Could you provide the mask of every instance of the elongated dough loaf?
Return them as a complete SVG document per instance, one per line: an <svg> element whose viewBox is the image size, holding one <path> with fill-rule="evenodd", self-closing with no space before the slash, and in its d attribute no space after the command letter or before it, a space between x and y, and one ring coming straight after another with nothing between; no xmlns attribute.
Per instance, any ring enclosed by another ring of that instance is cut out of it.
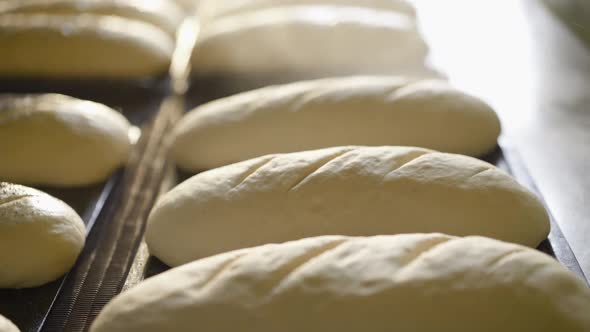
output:
<svg viewBox="0 0 590 332"><path fill-rule="evenodd" d="M354 6L399 12L412 17L416 16L415 7L405 0L203 0L199 2L198 11L205 19L217 18L223 16L240 14L251 11L258 10L287 5L319 5L323 4L339 6Z"/></svg>
<svg viewBox="0 0 590 332"><path fill-rule="evenodd" d="M186 115L175 128L172 155L178 166L189 171L204 170L268 154L301 151L336 146L353 145L366 145L370 146L393 145L420 146L446 152L480 156L495 148L501 125L497 116L486 103L449 86L447 82L430 80L414 81L397 77L361 77L323 79L263 88L214 101L199 107Z"/></svg>
<svg viewBox="0 0 590 332"><path fill-rule="evenodd" d="M201 173L180 184L162 197L151 212L146 231L146 241L152 254L171 266L176 266L200 258L230 250L297 239L305 237L334 234L356 236L424 232L440 232L456 235L481 235L536 247L549 233L549 218L543 206L536 197L504 172L485 162L469 157L410 147L340 147L299 153L266 156Z"/></svg>
<svg viewBox="0 0 590 332"><path fill-rule="evenodd" d="M20 331L12 322L1 315L0 316L0 332L20 332Z"/></svg>
<svg viewBox="0 0 590 332"><path fill-rule="evenodd" d="M40 286L59 278L70 269L75 262L85 243L85 226L81 219L73 209L63 202L49 195L34 189L22 186L0 182L0 288L24 288Z"/></svg>
<svg viewBox="0 0 590 332"><path fill-rule="evenodd" d="M427 47L417 30L415 21L406 15L367 8L327 6L282 6L282 7L260 10L221 18L204 24L202 34L194 50L192 60L194 72L202 74L235 74L244 75L299 74L303 73L316 75L352 72L368 74L373 73L389 73L422 66L427 52Z"/></svg>
<svg viewBox="0 0 590 332"><path fill-rule="evenodd" d="M590 291L583 282L549 256L529 248L481 237L455 238L439 234L411 234L365 238L351 238L335 236L313 238L277 245L270 245L226 253L188 264L147 280L119 296L106 306L93 325L90 332L119 332L194 331L196 326L201 331L231 332L238 327L240 332L298 332L302 331L377 332L405 331L420 332L495 332L552 331L586 332L590 330Z"/></svg>
<svg viewBox="0 0 590 332"><path fill-rule="evenodd" d="M0 76L46 78L99 78L122 79L152 77L163 74L167 71L174 46L173 40L167 33L153 25L120 17L93 15L64 16L40 14L5 14L0 17Z"/></svg>
<svg viewBox="0 0 590 332"><path fill-rule="evenodd" d="M0 14L15 13L65 15L90 14L100 15L119 16L152 24L166 31L171 35L175 34L177 28L183 19L184 15L179 7L175 2L168 0L152 0L148 1L142 0L5 0L0 2Z"/></svg>
<svg viewBox="0 0 590 332"><path fill-rule="evenodd" d="M105 105L56 94L18 96L12 95L0 97L0 151L2 151L2 162L0 162L0 180L25 184L37 184L59 186L80 186L96 183L107 179L115 169L126 163L131 149L131 144L128 134L130 127L129 122L119 113Z"/></svg>

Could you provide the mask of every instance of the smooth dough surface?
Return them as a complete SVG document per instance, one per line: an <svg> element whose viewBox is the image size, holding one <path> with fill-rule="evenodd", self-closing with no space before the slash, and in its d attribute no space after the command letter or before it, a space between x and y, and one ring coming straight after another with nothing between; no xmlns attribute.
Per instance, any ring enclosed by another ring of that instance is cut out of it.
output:
<svg viewBox="0 0 590 332"><path fill-rule="evenodd" d="M20 332L20 330L9 320L1 315L0 316L0 332Z"/></svg>
<svg viewBox="0 0 590 332"><path fill-rule="evenodd" d="M37 190L23 186L0 182L0 267L0 288L25 288L41 286L60 277L68 271L74 264L85 243L85 227L83 221L73 209L60 200Z"/></svg>
<svg viewBox="0 0 590 332"><path fill-rule="evenodd" d="M2 151L2 161L0 165L0 181L28 184L60 186L83 186L103 181L109 177L113 171L126 163L131 149L131 144L128 136L130 125L124 116L107 106L93 102L55 94L43 94L41 95L10 95L0 97L0 151Z"/></svg>
<svg viewBox="0 0 590 332"><path fill-rule="evenodd" d="M328 235L368 236L372 235L425 232L440 232L455 235L481 235L535 247L547 236L550 228L548 216L543 206L536 197L507 174L488 163L466 156L440 153L424 149L408 147L341 147L297 153L265 156L201 173L180 184L162 197L151 212L146 231L146 241L151 253L169 265L174 266L230 250L315 236Z"/></svg>
<svg viewBox="0 0 590 332"><path fill-rule="evenodd" d="M174 49L174 41L168 34L154 25L121 17L84 14L75 16L38 14L2 14L0 20L0 76L16 77L53 78L63 79L70 78L98 78L121 79L153 77L164 74L168 69L170 58Z"/></svg>
<svg viewBox="0 0 590 332"><path fill-rule="evenodd" d="M68 15L89 14L118 16L141 21L152 24L166 31L171 35L174 35L184 16L181 9L174 1L168 0L56 0L5 0L0 2L0 14L13 13Z"/></svg>
<svg viewBox="0 0 590 332"><path fill-rule="evenodd" d="M361 76L357 77L322 79L269 87L247 92L210 102L195 109L186 115L175 127L172 155L178 166L189 171L200 171L269 154L301 151L335 146L356 145L378 146L387 145L419 146L446 152L480 156L494 149L501 129L500 122L495 112L483 101L453 88L447 82L432 80L417 81L394 77Z"/></svg>
<svg viewBox="0 0 590 332"><path fill-rule="evenodd" d="M192 62L195 74L221 74L256 75L285 74L309 74L320 75L352 73L392 73L424 70L424 62L427 52L427 47L416 27L416 23L411 17L394 12L355 7L324 6L286 6L255 11L221 18L204 23L202 33L193 53Z"/></svg>
<svg viewBox="0 0 590 332"><path fill-rule="evenodd" d="M0 316L0 332L20 332L20 331L17 326L16 326L9 320L1 315Z"/></svg>
<svg viewBox="0 0 590 332"><path fill-rule="evenodd" d="M334 236L313 238L277 245L270 245L222 254L185 265L149 279L119 296L106 306L91 328L91 332L117 332L194 331L196 325L200 331L233 332L238 327L240 332L298 332L302 331L377 332L405 331L422 332L502 332L544 331L590 332L590 291L585 284L551 257L530 248L481 237L455 238L440 234L406 234L406 235L353 238Z"/></svg>
<svg viewBox="0 0 590 332"><path fill-rule="evenodd" d="M394 11L402 13L415 18L416 13L414 6L405 0L203 0L199 2L198 13L206 20L223 16L240 14L252 11L288 5L320 5L351 6L365 7L382 10Z"/></svg>

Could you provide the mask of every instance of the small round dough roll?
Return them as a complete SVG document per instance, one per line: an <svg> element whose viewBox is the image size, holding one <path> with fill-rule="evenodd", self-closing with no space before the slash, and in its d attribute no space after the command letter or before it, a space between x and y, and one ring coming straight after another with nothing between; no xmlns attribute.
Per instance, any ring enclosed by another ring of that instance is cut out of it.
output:
<svg viewBox="0 0 590 332"><path fill-rule="evenodd" d="M9 320L1 315L0 316L0 332L20 332L20 331L17 326L16 326Z"/></svg>
<svg viewBox="0 0 590 332"><path fill-rule="evenodd" d="M208 256L231 250L322 235L367 236L385 234L440 232L459 236L480 235L535 247L548 236L550 225L548 215L540 201L506 173L490 164L474 158L411 147L340 147L320 150L265 156L200 173L177 186L160 199L149 216L145 239L151 253L170 266L175 266Z"/></svg>
<svg viewBox="0 0 590 332"><path fill-rule="evenodd" d="M440 234L408 234L404 235L361 238L334 236L312 238L276 245L269 245L221 254L185 265L149 279L120 295L105 307L92 326L90 332L115 332L200 331L233 332L238 326L240 332L327 332L390 332L394 331L431 332L520 332L527 331L550 332L558 331L577 332L590 332L590 291L582 280L566 269L551 257L532 249L482 237L456 238Z"/></svg>
<svg viewBox="0 0 590 332"><path fill-rule="evenodd" d="M251 76L284 75L341 75L345 73L361 73L365 74L402 72L406 70L411 71L415 68L424 68L424 62L427 52L427 46L417 30L415 20L400 13L355 7L325 6L286 6L255 11L221 18L204 23L202 33L194 50L192 58L193 70L195 74L206 74Z"/></svg>
<svg viewBox="0 0 590 332"><path fill-rule="evenodd" d="M323 5L346 6L356 6L398 12L413 17L417 16L414 6L405 0L203 0L199 2L198 12L205 20L216 18L223 16L234 15L252 11L288 5Z"/></svg>
<svg viewBox="0 0 590 332"><path fill-rule="evenodd" d="M445 152L481 156L495 148L501 129L500 121L493 109L481 100L457 90L444 81L432 80L413 80L396 77L358 76L353 77L321 79L263 88L220 99L198 107L186 115L175 128L172 156L180 168L192 172L212 168L269 154L293 152L337 146L354 145L378 146L387 145L419 146Z"/></svg>
<svg viewBox="0 0 590 332"><path fill-rule="evenodd" d="M55 280L65 274L74 264L85 243L85 225L81 219L74 210L62 201L40 191L23 186L0 182L0 267L0 288L27 288L40 286Z"/></svg>
<svg viewBox="0 0 590 332"><path fill-rule="evenodd" d="M0 97L0 151L2 151L2 161L0 165L0 180L17 183L58 186L82 186L96 183L106 180L114 170L126 163L132 146L128 135L130 124L123 115L104 105L93 102L55 94L21 96L11 95Z"/></svg>
<svg viewBox="0 0 590 332"><path fill-rule="evenodd" d="M184 16L183 12L175 2L170 0L58 0L5 0L0 2L0 14L15 13L40 14L67 15L92 14L123 17L140 21L152 24L164 30L174 37L177 28L180 24Z"/></svg>
<svg viewBox="0 0 590 332"><path fill-rule="evenodd" d="M171 36L154 25L121 17L93 15L89 14L79 15L19 14L2 14L0 20L0 76L23 78L82 79L94 78L111 79L124 79L147 78L161 75L167 72L174 47L174 42Z"/></svg>

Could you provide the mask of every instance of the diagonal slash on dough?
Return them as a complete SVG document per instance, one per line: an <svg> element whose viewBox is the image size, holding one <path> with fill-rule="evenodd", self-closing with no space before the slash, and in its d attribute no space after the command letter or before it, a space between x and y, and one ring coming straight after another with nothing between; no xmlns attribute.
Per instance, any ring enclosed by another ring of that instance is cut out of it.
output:
<svg viewBox="0 0 590 332"><path fill-rule="evenodd" d="M274 273L273 281L268 287L268 294L270 294L292 275L299 270L305 265L313 260L326 253L334 250L340 246L348 241L348 239L340 239L331 242L318 248L312 250L292 259L289 265L282 269Z"/></svg>
<svg viewBox="0 0 590 332"><path fill-rule="evenodd" d="M28 197L33 197L33 195L20 195L18 196L9 197L2 199L0 199L0 206L5 205L9 203L17 201Z"/></svg>
<svg viewBox="0 0 590 332"><path fill-rule="evenodd" d="M251 177L257 172L265 166L269 164L274 161L275 157L272 158L259 164L254 165L251 169L249 169L239 182L232 188L235 188L239 186L243 183L247 181L247 179Z"/></svg>
<svg viewBox="0 0 590 332"><path fill-rule="evenodd" d="M221 276L224 271L231 267L232 264L241 258L247 255L248 254L242 254L227 260L227 261L221 264L221 265L217 270L213 272L210 276L204 283L201 287L201 289L202 289L213 283L219 276Z"/></svg>
<svg viewBox="0 0 590 332"><path fill-rule="evenodd" d="M309 178L313 176L317 171L325 166L330 163L338 159L343 158L348 154L358 151L356 149L349 150L343 151L331 156L330 155L328 161L320 160L318 164L315 164L315 167L310 167L313 168L309 171L293 184L289 190L289 191L293 191L303 183ZM313 164L309 166L314 166Z"/></svg>

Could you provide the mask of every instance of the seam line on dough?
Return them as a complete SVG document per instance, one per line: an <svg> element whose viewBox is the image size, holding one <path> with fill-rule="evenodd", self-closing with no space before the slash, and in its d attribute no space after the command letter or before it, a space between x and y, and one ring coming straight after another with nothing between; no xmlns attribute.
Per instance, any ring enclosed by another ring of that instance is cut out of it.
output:
<svg viewBox="0 0 590 332"><path fill-rule="evenodd" d="M204 283L200 288L200 289L204 289L205 288L211 284L226 270L231 267L232 264L241 258L247 255L248 254L242 254L227 260L226 262L225 262L214 272L212 274Z"/></svg>
<svg viewBox="0 0 590 332"><path fill-rule="evenodd" d="M279 272L273 279L273 281L269 288L268 294L272 294L284 281L288 279L308 263L326 253L334 250L346 242L350 239L339 239L318 248L312 250L299 256L294 258L291 263L292 265L287 268L283 271L279 270Z"/></svg>
<svg viewBox="0 0 590 332"><path fill-rule="evenodd" d="M313 168L313 170L308 172L297 181L291 187L288 191L292 191L295 190L301 185L309 178L313 176L316 172L328 164L340 158L342 158L346 155L353 152L357 151L357 149L351 149L353 150L343 151L338 153L325 162L322 163L318 166Z"/></svg>
<svg viewBox="0 0 590 332"><path fill-rule="evenodd" d="M238 187L245 182L252 176L262 168L267 165L273 161L274 161L275 157L274 157L269 160L268 160L263 163L255 165L252 169L249 169L240 181L231 189Z"/></svg>
<svg viewBox="0 0 590 332"><path fill-rule="evenodd" d="M29 197L34 197L34 195L20 195L18 196L10 197L2 199L0 199L0 206L16 201Z"/></svg>

